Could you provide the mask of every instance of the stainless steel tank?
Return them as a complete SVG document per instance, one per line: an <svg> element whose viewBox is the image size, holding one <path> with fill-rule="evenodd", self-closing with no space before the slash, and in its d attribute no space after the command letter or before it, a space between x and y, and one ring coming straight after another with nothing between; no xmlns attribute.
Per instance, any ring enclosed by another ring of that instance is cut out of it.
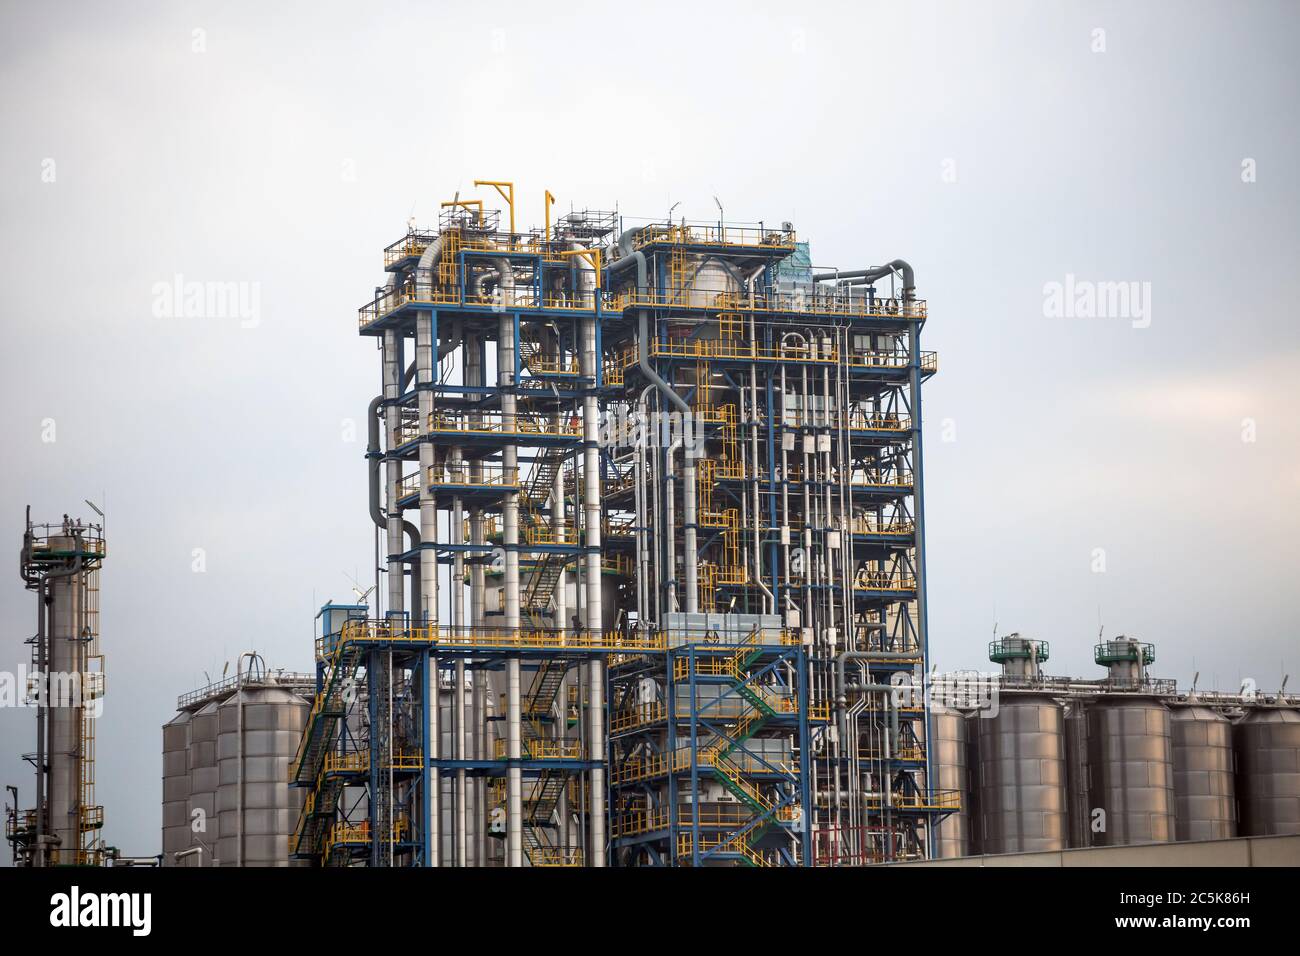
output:
<svg viewBox="0 0 1300 956"><path fill-rule="evenodd" d="M217 856L221 866L289 866L288 841L297 823L305 791L287 786L288 768L296 752L309 707L304 699L285 689L256 687L233 695L220 703L217 745L219 784L216 799L220 828Z"/></svg>
<svg viewBox="0 0 1300 956"><path fill-rule="evenodd" d="M189 733L192 714L182 710L163 726L162 775L162 865L168 867L177 865L174 854L190 846L189 815L190 778L189 763Z"/></svg>
<svg viewBox="0 0 1300 956"><path fill-rule="evenodd" d="M686 304L701 306L713 306L721 295L740 292L740 284L735 274L718 260L712 258L691 256L687 258L685 265L685 277L689 289L686 293ZM671 269L669 279L671 284Z"/></svg>
<svg viewBox="0 0 1300 956"><path fill-rule="evenodd" d="M1202 705L1172 708L1172 735L1175 806L1175 832L1177 841L1227 839L1237 836L1237 820L1231 723L1215 711Z"/></svg>
<svg viewBox="0 0 1300 956"><path fill-rule="evenodd" d="M1091 834L1093 846L1109 846L1169 842L1174 839L1174 793L1171 718L1169 710L1157 699L1137 697L1110 697L1101 699L1090 708L1088 732L1089 741L1090 799L1093 811L1104 810L1103 828Z"/></svg>
<svg viewBox="0 0 1300 956"><path fill-rule="evenodd" d="M1065 711L1067 802L1069 833L1069 846L1074 849L1091 846L1091 802L1089 798L1088 721L1086 706L1082 700L1072 700L1066 706Z"/></svg>
<svg viewBox="0 0 1300 956"><path fill-rule="evenodd" d="M977 786L980 817L980 852L989 854L1057 850L1065 848L1067 831L1063 713L1060 704L1046 696L1001 693L995 717L981 712L972 717L978 743Z"/></svg>
<svg viewBox="0 0 1300 956"><path fill-rule="evenodd" d="M199 848L201 852L186 858L185 866L213 866L219 835L219 822L216 807L216 797L218 786L217 747L218 725L218 703L212 700L196 712L190 722L189 744L190 791L188 801L189 831L186 848Z"/></svg>
<svg viewBox="0 0 1300 956"><path fill-rule="evenodd" d="M930 719L933 737L930 754L935 776L935 788L944 791L957 791L961 804L960 810L948 816L939 824L935 849L938 858L951 858L970 855L969 816L969 770L967 762L968 738L968 720L959 712L951 709L932 712Z"/></svg>
<svg viewBox="0 0 1300 956"><path fill-rule="evenodd" d="M1235 725L1233 734L1237 757L1237 787L1241 810L1240 833L1245 836L1300 834L1300 711L1291 708L1257 707Z"/></svg>

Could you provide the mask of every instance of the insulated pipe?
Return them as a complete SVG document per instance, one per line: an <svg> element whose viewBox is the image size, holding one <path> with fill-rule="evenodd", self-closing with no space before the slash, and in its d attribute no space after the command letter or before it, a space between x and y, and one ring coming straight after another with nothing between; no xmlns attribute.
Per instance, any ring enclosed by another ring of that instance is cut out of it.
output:
<svg viewBox="0 0 1300 956"><path fill-rule="evenodd" d="M510 657L507 662L507 839L507 865L513 867L523 866L522 807L522 750L520 657ZM519 498L517 490L506 493L503 508L503 540L505 563L503 590L504 624L509 633L517 633L521 625L519 566ZM497 371L503 430L508 433L517 429L514 369L518 357L514 337L514 316L508 311L502 311L498 323ZM508 258L497 258L492 261L497 270L502 305L508 309L513 299L514 277ZM518 468L518 446L512 442L502 447L502 466L507 474Z"/></svg>
<svg viewBox="0 0 1300 956"><path fill-rule="evenodd" d="M396 457L386 461L386 491L387 513L386 521L388 566L388 595L387 612L389 616L402 615L405 607L403 567L397 557L402 551L402 520L398 504L401 463ZM396 331L384 331L382 343L383 376L387 445L390 451L397 447L400 422L400 412L397 402L400 396L401 362L401 339Z"/></svg>
<svg viewBox="0 0 1300 956"><path fill-rule="evenodd" d="M440 234L425 249L415 268L416 294L418 299L427 300L431 298L434 282L434 270L440 261L443 242L443 238Z"/></svg>
<svg viewBox="0 0 1300 956"><path fill-rule="evenodd" d="M601 546L601 515L598 402L593 388L588 388L583 397L583 469L584 549L586 556L586 621L588 633L599 639L603 629ZM596 655L589 663L590 684L588 705L589 725L589 759L594 763L590 773L589 834L589 864L594 867L603 867L605 862L605 787L604 702L604 668L602 659ZM590 317L581 319L580 374L594 384L598 371L596 319ZM595 293L595 271L581 266L578 271L578 291L584 303L588 292ZM576 241L573 246L583 248Z"/></svg>
<svg viewBox="0 0 1300 956"><path fill-rule="evenodd" d="M379 445L379 426L378 411L383 401L383 396L377 396L370 404L368 413L369 431L369 446L366 453L369 463L369 511L376 528L386 530L387 520L382 510L381 499L380 465L382 457ZM422 618L422 612L419 600L422 590L420 562L416 561L411 564L412 589L413 595L412 614L414 621ZM407 547L411 552L419 549L421 542L420 532L411 522L403 520L402 525L407 538Z"/></svg>
<svg viewBox="0 0 1300 956"><path fill-rule="evenodd" d="M814 274L813 278L815 282L820 281L852 279L861 281L853 284L866 284L897 271L902 275L904 298L911 298L915 290L914 270L905 260L895 259L885 265L862 270Z"/></svg>
<svg viewBox="0 0 1300 956"><path fill-rule="evenodd" d="M484 626L485 572L480 549L485 543L484 520L481 508L473 506L470 510L469 527L471 545L477 546L470 570L470 627L480 628ZM489 759L487 708L488 684L488 671L480 668L473 673L473 729L474 758L481 761ZM473 780L475 816L473 827L476 866L487 866L487 786L485 777L477 776ZM484 385L484 358L482 341L478 335L472 335L465 338L463 380L468 387L478 387ZM474 473L481 476L481 464L475 464ZM470 422L476 422L477 416L471 415Z"/></svg>
<svg viewBox="0 0 1300 956"><path fill-rule="evenodd" d="M419 432L423 433L430 428L435 409L434 398L434 359L433 312L421 310L416 318L416 354L417 376L418 395ZM419 508L421 542L435 546L438 532L436 501L432 495L432 474L435 464L435 447L429 440L419 444L420 489ZM423 611L424 620L414 619L413 624L427 623L436 626L440 617L438 594L438 573L437 552L435 547L421 547L418 553L417 562L420 568L419 583L419 606Z"/></svg>

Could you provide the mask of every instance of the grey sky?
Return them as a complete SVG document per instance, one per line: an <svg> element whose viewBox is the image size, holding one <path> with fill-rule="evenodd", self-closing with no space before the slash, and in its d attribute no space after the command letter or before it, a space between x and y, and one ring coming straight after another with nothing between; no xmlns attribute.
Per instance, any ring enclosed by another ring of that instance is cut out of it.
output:
<svg viewBox="0 0 1300 956"><path fill-rule="evenodd" d="M1252 675L1266 688L1296 666L1300 573L1298 6L1292 3L5 4L0 15L0 295L7 347L0 376L0 545L18 551L25 504L43 521L106 498L110 553L101 583L109 696L97 736L109 841L140 854L159 847L160 729L178 696L250 646L277 666L310 666L312 613L327 597L350 598L349 575L370 579L372 542L365 502L363 411L377 388L378 361L356 332L356 310L381 276L381 248L476 178L515 179L521 225L539 222L549 188L561 205L710 218L792 220L820 266L861 267L903 256L917 268L919 294L930 301L924 345L940 352L941 371L924 394L932 656L940 668L979 667L995 622L1052 641L1051 672L1089 674L1099 612L1110 635L1123 632L1157 644L1156 675L1229 687ZM179 274L189 281L256 283L260 321L154 317L154 286ZM1150 283L1150 327L1125 318L1047 318L1044 285L1065 280ZM15 670L26 655L35 607L12 566L0 577L0 669ZM0 709L0 776L32 796L30 712ZM1243 159L1254 159L1257 181L1242 182ZM206 572L192 571L194 548L206 551Z"/></svg>

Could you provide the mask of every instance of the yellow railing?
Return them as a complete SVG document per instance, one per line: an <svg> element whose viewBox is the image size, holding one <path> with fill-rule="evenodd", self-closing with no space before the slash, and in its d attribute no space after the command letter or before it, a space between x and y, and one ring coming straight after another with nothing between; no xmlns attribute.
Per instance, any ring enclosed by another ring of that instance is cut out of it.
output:
<svg viewBox="0 0 1300 956"><path fill-rule="evenodd" d="M738 226L723 224L651 224L637 231L633 238L634 248L662 243L793 250L797 237L792 229L774 229L751 226Z"/></svg>
<svg viewBox="0 0 1300 956"><path fill-rule="evenodd" d="M853 589L859 591L914 591L917 587L916 579L913 575L900 571L859 570L854 578Z"/></svg>
<svg viewBox="0 0 1300 956"><path fill-rule="evenodd" d="M713 312L742 312L810 314L898 320L921 320L927 316L926 302L917 299L907 303L891 299L878 299L871 301L859 297L833 293L786 293L771 290L750 295L729 291L697 288L664 291L632 290L615 296L612 305L615 311L643 307L670 307L678 309L696 309ZM740 356L753 353L740 348Z"/></svg>
<svg viewBox="0 0 1300 956"><path fill-rule="evenodd" d="M525 854L530 864L536 867L583 867L583 850L578 847L564 847L540 846L525 847Z"/></svg>
<svg viewBox="0 0 1300 956"><path fill-rule="evenodd" d="M517 630L486 628L462 628L457 630L433 625L409 625L381 620L353 620L345 623L340 639L332 654L336 657L345 645L354 641L406 643L448 647L457 647L555 649L622 650L653 651L666 649L666 636L648 633L600 632L579 632L552 630Z"/></svg>
<svg viewBox="0 0 1300 956"><path fill-rule="evenodd" d="M469 464L465 463L461 468L457 469L447 466L430 466L429 471L429 484L437 486L520 486L519 473L517 468L507 469L499 465L480 463L478 467L478 474L472 474Z"/></svg>
<svg viewBox="0 0 1300 956"><path fill-rule="evenodd" d="M348 845L367 844L371 842L371 829L369 821L365 821L358 823L351 823L341 822L335 823L331 829L327 842L333 845ZM395 820L391 826L388 842L402 842L410 829L409 821L404 820Z"/></svg>
<svg viewBox="0 0 1300 956"><path fill-rule="evenodd" d="M545 760L579 760L583 757L581 744L577 742L533 739L523 739L521 743L522 759ZM508 759L508 740L498 738L494 743L494 758L498 760Z"/></svg>
<svg viewBox="0 0 1300 956"><path fill-rule="evenodd" d="M852 534L874 535L910 536L915 532L915 526L912 521L900 519L878 519L874 516L859 516L850 521L850 530Z"/></svg>
<svg viewBox="0 0 1300 956"><path fill-rule="evenodd" d="M324 767L326 773L335 772L367 772L370 766L369 750L344 753L331 753L326 756ZM420 751L398 751L382 764L382 769L407 770L423 770L423 757Z"/></svg>
<svg viewBox="0 0 1300 956"><path fill-rule="evenodd" d="M751 846L744 835L712 835L700 834L699 849L702 853L718 849L731 850L741 853L755 867L764 867L772 865L769 861ZM679 860L689 859L693 856L694 848L693 833L681 833L678 837L677 851Z"/></svg>
<svg viewBox="0 0 1300 956"><path fill-rule="evenodd" d="M667 715L667 706L661 702L647 704L639 705L633 709L617 711L611 714L609 725L609 733L618 733L634 728L651 724L666 719Z"/></svg>
<svg viewBox="0 0 1300 956"><path fill-rule="evenodd" d="M910 430L911 426L910 416L893 413L853 413L833 424L845 424L850 430L901 431Z"/></svg>
<svg viewBox="0 0 1300 956"><path fill-rule="evenodd" d="M474 434L541 435L568 437L581 437L582 431L580 424L557 423L546 416L528 416L517 414L510 423L499 417L500 413L482 413L454 415L449 413L435 412L429 416L428 429L429 433L444 433L448 432Z"/></svg>
<svg viewBox="0 0 1300 956"><path fill-rule="evenodd" d="M956 810L961 808L960 790L935 790L928 799L924 793L894 794L889 804L892 808L917 809L943 809ZM878 809L885 804L880 794L865 796L865 803L869 808Z"/></svg>

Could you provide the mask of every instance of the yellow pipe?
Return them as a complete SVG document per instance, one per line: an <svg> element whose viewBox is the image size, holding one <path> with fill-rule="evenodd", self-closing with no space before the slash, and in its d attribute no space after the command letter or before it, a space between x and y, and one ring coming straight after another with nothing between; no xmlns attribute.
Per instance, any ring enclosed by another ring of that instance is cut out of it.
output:
<svg viewBox="0 0 1300 956"><path fill-rule="evenodd" d="M510 233L512 237L515 232L514 193L514 186L513 182L474 180L474 186L493 186L509 206Z"/></svg>
<svg viewBox="0 0 1300 956"><path fill-rule="evenodd" d="M593 249L583 249L563 251L559 253L562 256L578 256L584 259L592 266L595 271L596 277L596 284L595 288L598 293L601 289L601 272L602 252L598 247Z"/></svg>
<svg viewBox="0 0 1300 956"><path fill-rule="evenodd" d="M544 237L544 242L548 242L550 238L550 209L552 204L556 201L554 196L547 189L545 192L545 221L546 227Z"/></svg>
<svg viewBox="0 0 1300 956"><path fill-rule="evenodd" d="M447 201L440 203L441 207L453 207L460 206L468 209L475 208L480 225L483 221L483 200L457 200Z"/></svg>

